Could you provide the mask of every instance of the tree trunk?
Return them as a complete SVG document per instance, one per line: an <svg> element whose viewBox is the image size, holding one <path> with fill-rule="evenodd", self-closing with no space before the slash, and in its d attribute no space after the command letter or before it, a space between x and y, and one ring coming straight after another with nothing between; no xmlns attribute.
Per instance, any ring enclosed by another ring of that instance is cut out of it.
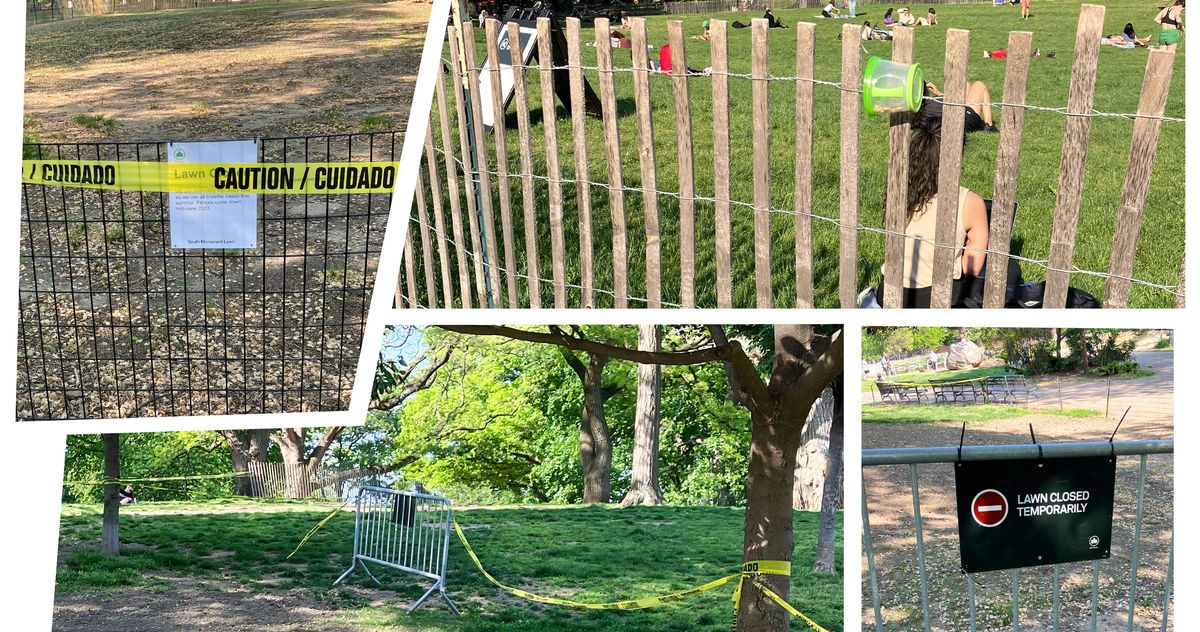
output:
<svg viewBox="0 0 1200 632"><path fill-rule="evenodd" d="M1081 329L1079 335L1081 353L1080 364L1083 373L1087 373L1089 369L1088 348L1086 330Z"/></svg>
<svg viewBox="0 0 1200 632"><path fill-rule="evenodd" d="M830 429L829 447L818 534L813 571L819 573L836 574L836 561L835 552L837 512L840 498L843 478L844 413L843 406L843 379L837 379L832 386L834 402L832 423Z"/></svg>
<svg viewBox="0 0 1200 632"><path fill-rule="evenodd" d="M307 429L284 429L275 439L282 452L285 477L285 495L291 499L303 499L308 497L312 494L311 473L309 466L309 461L305 456Z"/></svg>
<svg viewBox="0 0 1200 632"><path fill-rule="evenodd" d="M258 430L226 430L220 431L229 445L231 458L232 470L235 474L248 473L250 462L256 462L261 463L266 462L270 441L270 430L266 429ZM263 489L262 485L256 485L254 480L247 475L233 478L235 495L256 497L262 495Z"/></svg>
<svg viewBox="0 0 1200 632"><path fill-rule="evenodd" d="M611 499L611 481L612 445L605 417L604 402L616 391L607 392L602 383L603 369L609 359L604 356L590 354L582 377L584 396L580 428L580 454L583 479L583 503L608 503Z"/></svg>
<svg viewBox="0 0 1200 632"><path fill-rule="evenodd" d="M101 554L116 556L120 556L119 522L120 500L118 492L119 484L115 482L104 485L104 495L102 525ZM116 481L120 476L120 434L103 434L102 438L104 469L104 478Z"/></svg>
<svg viewBox="0 0 1200 632"><path fill-rule="evenodd" d="M639 364L634 434L634 447L630 489L621 503L622 507L638 505L660 505L665 503L659 480L658 454L660 437L661 389L661 366L656 364ZM657 325L639 325L638 349L658 352L661 345L661 331Z"/></svg>

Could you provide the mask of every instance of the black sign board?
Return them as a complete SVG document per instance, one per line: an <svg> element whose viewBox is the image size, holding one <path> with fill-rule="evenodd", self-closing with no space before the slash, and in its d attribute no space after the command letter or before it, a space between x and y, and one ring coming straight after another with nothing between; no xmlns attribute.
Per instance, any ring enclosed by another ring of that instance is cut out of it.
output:
<svg viewBox="0 0 1200 632"><path fill-rule="evenodd" d="M1108 558L1110 554L1115 473L1115 456L1020 460L970 461L955 463L956 494L962 569L968 573Z"/></svg>

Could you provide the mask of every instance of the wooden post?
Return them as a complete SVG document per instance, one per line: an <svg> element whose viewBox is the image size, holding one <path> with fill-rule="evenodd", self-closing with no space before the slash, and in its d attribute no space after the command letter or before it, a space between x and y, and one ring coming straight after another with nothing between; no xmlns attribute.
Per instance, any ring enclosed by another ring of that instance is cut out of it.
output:
<svg viewBox="0 0 1200 632"><path fill-rule="evenodd" d="M405 264L406 280L406 294L409 308L417 308L420 306L418 298L415 265L413 254L413 248L412 231L406 231L405 255L403 257Z"/></svg>
<svg viewBox="0 0 1200 632"><path fill-rule="evenodd" d="M769 181L770 165L770 121L769 102L768 33L769 25L765 19L756 18L752 20L751 42L752 74L753 164L754 210L754 237L756 305L760 309L772 307L771 266L770 185Z"/></svg>
<svg viewBox="0 0 1200 632"><path fill-rule="evenodd" d="M461 219L461 209L457 170L449 122L449 107L445 87L444 66L439 62L435 87L439 110L441 139L444 151L446 152L445 171L451 216L452 230L458 270L461 307L468 310L473 306L470 291L471 283ZM426 149L428 155L436 155L430 134ZM452 76L451 80L456 81Z"/></svg>
<svg viewBox="0 0 1200 632"><path fill-rule="evenodd" d="M628 288L627 275L628 265L622 165L613 73L610 24L608 18L596 18L595 23L597 62L604 130L606 157L608 172L610 210L612 226L612 240L614 308L624 308L628 306Z"/></svg>
<svg viewBox="0 0 1200 632"><path fill-rule="evenodd" d="M433 257L429 232L429 222L424 194L425 190L423 169L418 166L415 197L417 206L418 222L426 287L427 303L430 308L437 308L436 284L434 272Z"/></svg>
<svg viewBox="0 0 1200 632"><path fill-rule="evenodd" d="M101 554L116 556L120 555L119 521L120 501L118 491L120 485L116 482L103 485L104 494L102 525ZM117 481L120 477L120 451L119 434L101 434L103 453L104 477L109 480Z"/></svg>
<svg viewBox="0 0 1200 632"><path fill-rule="evenodd" d="M485 283L483 260L478 223L478 213L475 188L478 184L470 166L471 149L469 137L470 131L466 117L466 104L464 90L464 79L458 70L463 68L461 58L462 54L459 47L460 36L457 32L458 28L451 25L448 29L452 71L452 82L454 89L461 156L462 160L468 217L468 225L472 248L470 256L474 264L476 294L480 307L489 307Z"/></svg>
<svg viewBox="0 0 1200 632"><path fill-rule="evenodd" d="M545 134L546 161L548 184L553 283L555 307L561 309L566 307L566 284L563 216L556 105L554 89L552 44L549 18L537 18L538 48L543 123Z"/></svg>
<svg viewBox="0 0 1200 632"><path fill-rule="evenodd" d="M433 125L429 124L426 129L425 148L425 158L428 171L434 219L434 228L437 238L442 283L443 303L447 308L453 307L453 284L450 270L448 240L443 218L443 205L437 158L433 143Z"/></svg>
<svg viewBox="0 0 1200 632"><path fill-rule="evenodd" d="M1106 8L1101 5L1083 4L1081 10L1075 45L1075 55L1067 105L1068 115L1062 148L1060 173L1043 304L1043 308L1062 308L1066 306L1071 266L1076 239L1091 122L1092 108L1101 33Z"/></svg>
<svg viewBox="0 0 1200 632"><path fill-rule="evenodd" d="M1186 255L1181 259L1180 270L1180 279L1177 288L1175 307L1178 309L1182 309L1186 306L1185 295L1186 260Z"/></svg>
<svg viewBox="0 0 1200 632"><path fill-rule="evenodd" d="M733 307L732 294L730 192L729 84L728 71L727 22L723 20L710 20L710 37L712 72L712 103L714 170L714 220L715 230L717 307L726 309Z"/></svg>
<svg viewBox="0 0 1200 632"><path fill-rule="evenodd" d="M840 125L841 144L840 155L840 205L839 218L840 230L839 303L842 308L857 308L857 275L859 207L859 133L862 104L861 95L850 88L861 85L860 55L862 46L860 37L861 27L854 24L844 24L842 31L842 47Z"/></svg>
<svg viewBox="0 0 1200 632"><path fill-rule="evenodd" d="M488 19L485 28L489 66L491 89L491 105L493 112L493 134L496 156L502 234L504 253L504 268L509 307L519 307L516 260L512 218L510 182L508 172L508 158L506 140L505 112L502 97L498 42L499 22L494 19ZM510 53L514 54L513 60L520 63L520 49L519 40L514 50L510 40ZM513 72L519 70L514 67Z"/></svg>
<svg viewBox="0 0 1200 632"><path fill-rule="evenodd" d="M989 228L989 253L987 257L987 273L985 282L984 307L991 309L1002 308L1006 300L1008 261L1014 219L1013 215L1025 112L1024 108L1032 43L1032 32L1011 32L1008 41L1008 53L1003 100L1008 105L1001 109L1001 124L995 181L993 189L992 215Z"/></svg>
<svg viewBox="0 0 1200 632"><path fill-rule="evenodd" d="M965 114L965 105L944 105L943 110L939 164L933 270L933 284L931 292L931 308L950 308L954 274L962 270L955 270L955 254L962 245L957 240L959 200ZM967 30L951 28L947 32L944 78L944 103L964 104L966 99L967 83L967 58L969 51L969 34Z"/></svg>
<svg viewBox="0 0 1200 632"><path fill-rule="evenodd" d="M497 252L499 248L496 238L488 161L486 147L486 137L482 121L482 105L479 93L479 73L476 61L474 29L470 22L464 22L463 27L464 50L471 111L471 124L475 147L476 170L478 174L476 184L479 197L478 212L482 217L482 246L485 256L488 278L488 287L487 298L491 300L491 306L504 307L504 295L501 289L500 273ZM499 84L494 84L493 94L499 91Z"/></svg>
<svg viewBox="0 0 1200 632"><path fill-rule="evenodd" d="M813 198L812 192L813 148L813 89L815 50L815 24L799 22L796 26L796 98L795 121L796 131L794 195L795 263L796 303L797 308L810 308L814 306L813 292L812 231Z"/></svg>
<svg viewBox="0 0 1200 632"><path fill-rule="evenodd" d="M907 196L909 165L910 123L911 113L904 112L890 114L888 175L885 216L885 227L887 231L885 242L884 308L898 308L903 306L903 285L905 238L907 219ZM893 61L905 64L913 63L914 32L912 28L896 26L893 30Z"/></svg>
<svg viewBox="0 0 1200 632"><path fill-rule="evenodd" d="M518 135L519 141L518 146L522 180L522 202L524 221L524 231L529 298L531 309L541 309L539 258L537 220L537 207L533 189L531 149L532 145L530 127L529 110L525 77L525 68L519 56L513 58L514 106L517 117ZM517 23L511 22L507 25L510 42L520 42L520 28Z"/></svg>
<svg viewBox="0 0 1200 632"><path fill-rule="evenodd" d="M646 301L649 308L661 308L661 239L658 210L654 141L649 84L650 69L647 48L646 27L644 18L633 18L631 34L634 91L637 120L638 140L643 208L643 220L646 238Z"/></svg>
<svg viewBox="0 0 1200 632"><path fill-rule="evenodd" d="M695 222L694 203L695 193L690 99L688 87L688 75L685 51L685 40L681 21L674 20L667 23L671 56L672 78L675 102L675 119L680 197L679 201L680 233L680 302L683 308L695 308Z"/></svg>
<svg viewBox="0 0 1200 632"><path fill-rule="evenodd" d="M1131 149L1116 221L1109 273L1104 303L1106 308L1127 307L1135 255L1143 217L1145 200L1151 178L1162 121L1156 118L1139 118L1134 121ZM1159 118L1164 112L1173 71L1175 52L1159 49L1150 51L1141 91L1138 114Z"/></svg>
<svg viewBox="0 0 1200 632"><path fill-rule="evenodd" d="M566 20L566 35L568 50L569 79L571 94L571 116L574 147L575 178L579 219L579 257L581 269L582 308L595 308L592 225L585 111L584 82L582 71L580 20L570 16Z"/></svg>

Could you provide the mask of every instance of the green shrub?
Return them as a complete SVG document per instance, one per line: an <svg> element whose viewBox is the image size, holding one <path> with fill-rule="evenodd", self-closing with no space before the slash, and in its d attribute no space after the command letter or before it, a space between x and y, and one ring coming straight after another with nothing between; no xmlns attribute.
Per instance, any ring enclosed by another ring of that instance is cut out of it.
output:
<svg viewBox="0 0 1200 632"><path fill-rule="evenodd" d="M1157 349L1166 349L1172 347L1170 338L1161 338L1155 343L1154 348Z"/></svg>

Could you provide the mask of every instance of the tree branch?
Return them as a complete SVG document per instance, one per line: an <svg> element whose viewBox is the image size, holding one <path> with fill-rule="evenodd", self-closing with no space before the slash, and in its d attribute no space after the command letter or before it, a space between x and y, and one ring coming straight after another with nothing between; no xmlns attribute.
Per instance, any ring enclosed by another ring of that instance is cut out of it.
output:
<svg viewBox="0 0 1200 632"><path fill-rule="evenodd" d="M654 364L675 366L701 363L712 361L729 361L731 356L739 354L744 355L739 344L718 345L692 351L675 352L669 351L643 351L595 341L566 334L560 328L549 333L519 329L505 326L443 325L442 329L470 335L501 336L531 342L555 345L569 349L643 364Z"/></svg>

